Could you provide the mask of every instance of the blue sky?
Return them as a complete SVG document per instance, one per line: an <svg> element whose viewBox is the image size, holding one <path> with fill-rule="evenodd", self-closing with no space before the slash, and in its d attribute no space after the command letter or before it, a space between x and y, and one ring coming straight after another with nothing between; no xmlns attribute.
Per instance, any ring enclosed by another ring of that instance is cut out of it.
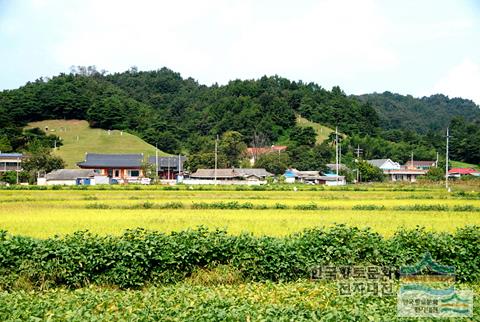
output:
<svg viewBox="0 0 480 322"><path fill-rule="evenodd" d="M420 96L438 93L469 98L480 104L480 1L470 0L402 0L372 0L264 1L242 0L164 1L80 0L0 0L0 89L15 88L40 77L49 77L62 72L68 72L71 65L95 65L110 72L124 71L133 65L144 71L166 66L181 73L185 77L192 77L205 84L224 83L236 78L247 79L276 74L295 80L313 81L328 89L337 84L349 94L389 91Z"/></svg>

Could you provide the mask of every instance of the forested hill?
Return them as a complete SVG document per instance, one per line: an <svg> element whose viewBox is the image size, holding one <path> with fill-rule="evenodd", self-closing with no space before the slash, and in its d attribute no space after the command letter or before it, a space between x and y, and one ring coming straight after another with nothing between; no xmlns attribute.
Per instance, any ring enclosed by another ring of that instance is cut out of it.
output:
<svg viewBox="0 0 480 322"><path fill-rule="evenodd" d="M338 86L328 90L316 84L290 80L277 76L265 77L255 80L234 80L223 86L216 85L208 86L199 84L192 78L183 79L180 74L166 68L154 71L138 71L135 67L123 73L105 74L92 67L80 67L68 74L61 74L51 79L41 79L30 82L18 89L0 92L0 151L21 151L27 149L32 137L38 137L38 133L26 133L21 129L29 122L50 119L86 119L92 127L125 130L138 136L166 152L193 155L199 160L208 160L200 164L207 167L213 159L211 154L216 136L234 132L228 137L246 145L288 144L291 157L299 164L305 160L315 160L328 157L327 149L331 149L331 138L315 151L315 131L311 128L300 127L295 123L298 116L332 128L338 127L339 131L346 134L342 149L346 157L353 155L353 148L359 146L364 149L364 158L381 158L388 157L401 161L407 160L413 150L418 159L431 159L444 148L441 132L432 130L444 128L453 116L466 116L469 121L479 117L472 102L438 95L429 98L419 99L386 93L356 97L346 95ZM462 136L462 144L458 151L457 160L480 161L480 151L470 155L469 147L474 138L480 136L480 130L468 134L473 138ZM462 119L455 122L457 129L465 128ZM477 130L478 124L471 123L472 128ZM302 168L313 168L307 164L303 164Z"/></svg>
<svg viewBox="0 0 480 322"><path fill-rule="evenodd" d="M449 98L443 94L438 94L427 97L415 98L410 95L401 95L388 92L378 93L356 96L361 102L370 104L377 112L381 122L382 127L388 129L408 129L420 133L426 133L430 130L435 131L444 130L450 123L453 118L459 116L471 121L480 121L480 108L473 101L460 98Z"/></svg>
<svg viewBox="0 0 480 322"><path fill-rule="evenodd" d="M82 70L69 74L62 74L49 80L41 79L14 90L0 92L0 112L3 135L14 134L16 128L32 121L60 118L71 119L86 119L93 127L128 130L137 134L151 144L158 144L161 149L168 152L188 151L198 149L204 142L203 137L210 139L227 131L237 131L241 133L245 142L249 144L255 135L262 137L266 144L273 144L281 140L287 141L296 124L296 113L313 121L333 127L338 126L342 132L368 134L377 132L378 119L374 110L368 105L348 97L336 86L331 92L311 83L293 82L281 77L263 77L258 80L234 80L223 86L203 86L190 78L184 79L177 73L164 68L156 71L142 72L132 69L126 72L109 75L103 75L95 70ZM11 142L12 146L16 148L16 142Z"/></svg>

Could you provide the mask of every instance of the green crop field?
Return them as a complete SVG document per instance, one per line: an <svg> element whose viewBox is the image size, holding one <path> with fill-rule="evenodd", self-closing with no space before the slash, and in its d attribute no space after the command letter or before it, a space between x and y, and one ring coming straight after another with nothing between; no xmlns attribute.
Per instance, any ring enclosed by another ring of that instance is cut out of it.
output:
<svg viewBox="0 0 480 322"><path fill-rule="evenodd" d="M340 188L298 186L298 191L293 191L291 186L279 186L268 189L225 187L206 187L116 186L80 188L0 189L0 229L8 232L0 235L0 315L1 321L39 320L62 321L66 320L193 321L404 321L396 315L399 280L394 281L393 296L339 295L339 287L334 281L308 280L311 264L401 266L418 262L427 251L440 263L458 268L456 287L474 291L474 314L471 320L479 320L480 263L477 256L480 245L480 188L476 182L460 182L452 183L452 192L447 192L443 186L382 184Z"/></svg>
<svg viewBox="0 0 480 322"><path fill-rule="evenodd" d="M63 145L53 152L64 159L68 168L76 168L76 163L84 160L85 153L144 153L144 155L155 155L155 147L151 145L134 135L128 133L115 130L109 132L102 129L94 129L90 128L87 121L79 120L44 120L46 121L33 122L28 124L27 128L32 128L37 127L44 131L48 126L48 133L59 136L62 140ZM161 156L167 154L160 152Z"/></svg>

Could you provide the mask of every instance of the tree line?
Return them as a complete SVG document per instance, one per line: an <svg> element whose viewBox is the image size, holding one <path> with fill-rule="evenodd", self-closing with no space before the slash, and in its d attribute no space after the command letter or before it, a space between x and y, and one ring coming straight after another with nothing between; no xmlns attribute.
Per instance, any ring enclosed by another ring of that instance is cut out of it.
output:
<svg viewBox="0 0 480 322"><path fill-rule="evenodd" d="M91 66L74 68L70 74L61 74L50 79L39 79L14 90L0 91L0 148L2 152L27 151L34 142L48 147L55 138L37 132L33 133L22 129L28 122L49 119L86 119L92 127L129 131L166 152L189 155L192 168L212 165L215 140L217 136L221 139L219 164L225 166L239 166L242 160L238 151L248 146L284 144L289 146L288 153L280 156L277 167L293 166L299 169L320 170L334 157L332 138L321 144L315 144L315 131L311 128L301 128L296 123L296 115L333 128L337 126L342 133L342 149L346 159L355 157L355 148L359 147L364 150L363 158L391 158L402 162L408 160L413 150L416 159L434 159L437 152L444 152L443 124L432 122L432 115L414 115L419 126L407 128L404 123L413 118L409 113L399 126L384 121L389 116L382 100L377 97L367 99L347 95L337 86L327 90L316 84L290 80L278 76L264 77L254 80L234 80L225 85L206 86L166 68L153 71L139 71L135 67L121 73L108 74ZM480 156L474 142L478 142L478 123L452 118L452 133L456 132L452 142L452 156L459 160L478 163ZM438 113L448 110L450 114L464 115L469 103L460 99L449 100L441 96L425 99L431 107L439 105ZM403 105L410 107L408 99Z"/></svg>

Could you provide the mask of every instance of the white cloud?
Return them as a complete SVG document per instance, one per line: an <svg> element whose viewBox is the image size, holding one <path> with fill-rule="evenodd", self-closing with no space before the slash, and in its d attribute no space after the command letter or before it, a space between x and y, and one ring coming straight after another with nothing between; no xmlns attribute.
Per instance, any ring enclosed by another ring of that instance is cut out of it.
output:
<svg viewBox="0 0 480 322"><path fill-rule="evenodd" d="M410 0L399 2L375 0L300 0L295 2L282 0L175 0L16 0L0 8L0 63L0 88L12 88L41 76L51 76L61 71L68 72L70 65L93 65L111 72L123 71L134 65L143 70L152 70L166 66L187 76L191 76L206 84L217 82L222 84L232 79L258 78L265 74L277 74L294 80L313 81L326 88L339 84L347 93L361 93L386 90L417 95L422 89L430 88L445 70L464 58L480 56L480 18L466 1L444 1L426 0L421 2Z"/></svg>
<svg viewBox="0 0 480 322"><path fill-rule="evenodd" d="M453 67L435 84L433 92L438 93L443 93L452 97L461 97L473 100L478 105L480 105L480 64L474 62L469 59L465 59L463 62Z"/></svg>
<svg viewBox="0 0 480 322"><path fill-rule="evenodd" d="M68 25L63 27L64 40L52 48L52 55L62 65L94 65L112 71L124 70L133 64L145 70L166 66L207 83L219 82L223 83L234 78L257 78L264 74L279 74L290 78L318 81L328 75L332 81L330 85L341 84L342 80L354 78L359 74L378 71L386 72L397 66L398 58L383 42L388 27L375 1L338 0L325 0L289 9L293 6L275 2L260 4L255 1L136 1L134 7L131 1L84 1L72 11L64 12Z"/></svg>

